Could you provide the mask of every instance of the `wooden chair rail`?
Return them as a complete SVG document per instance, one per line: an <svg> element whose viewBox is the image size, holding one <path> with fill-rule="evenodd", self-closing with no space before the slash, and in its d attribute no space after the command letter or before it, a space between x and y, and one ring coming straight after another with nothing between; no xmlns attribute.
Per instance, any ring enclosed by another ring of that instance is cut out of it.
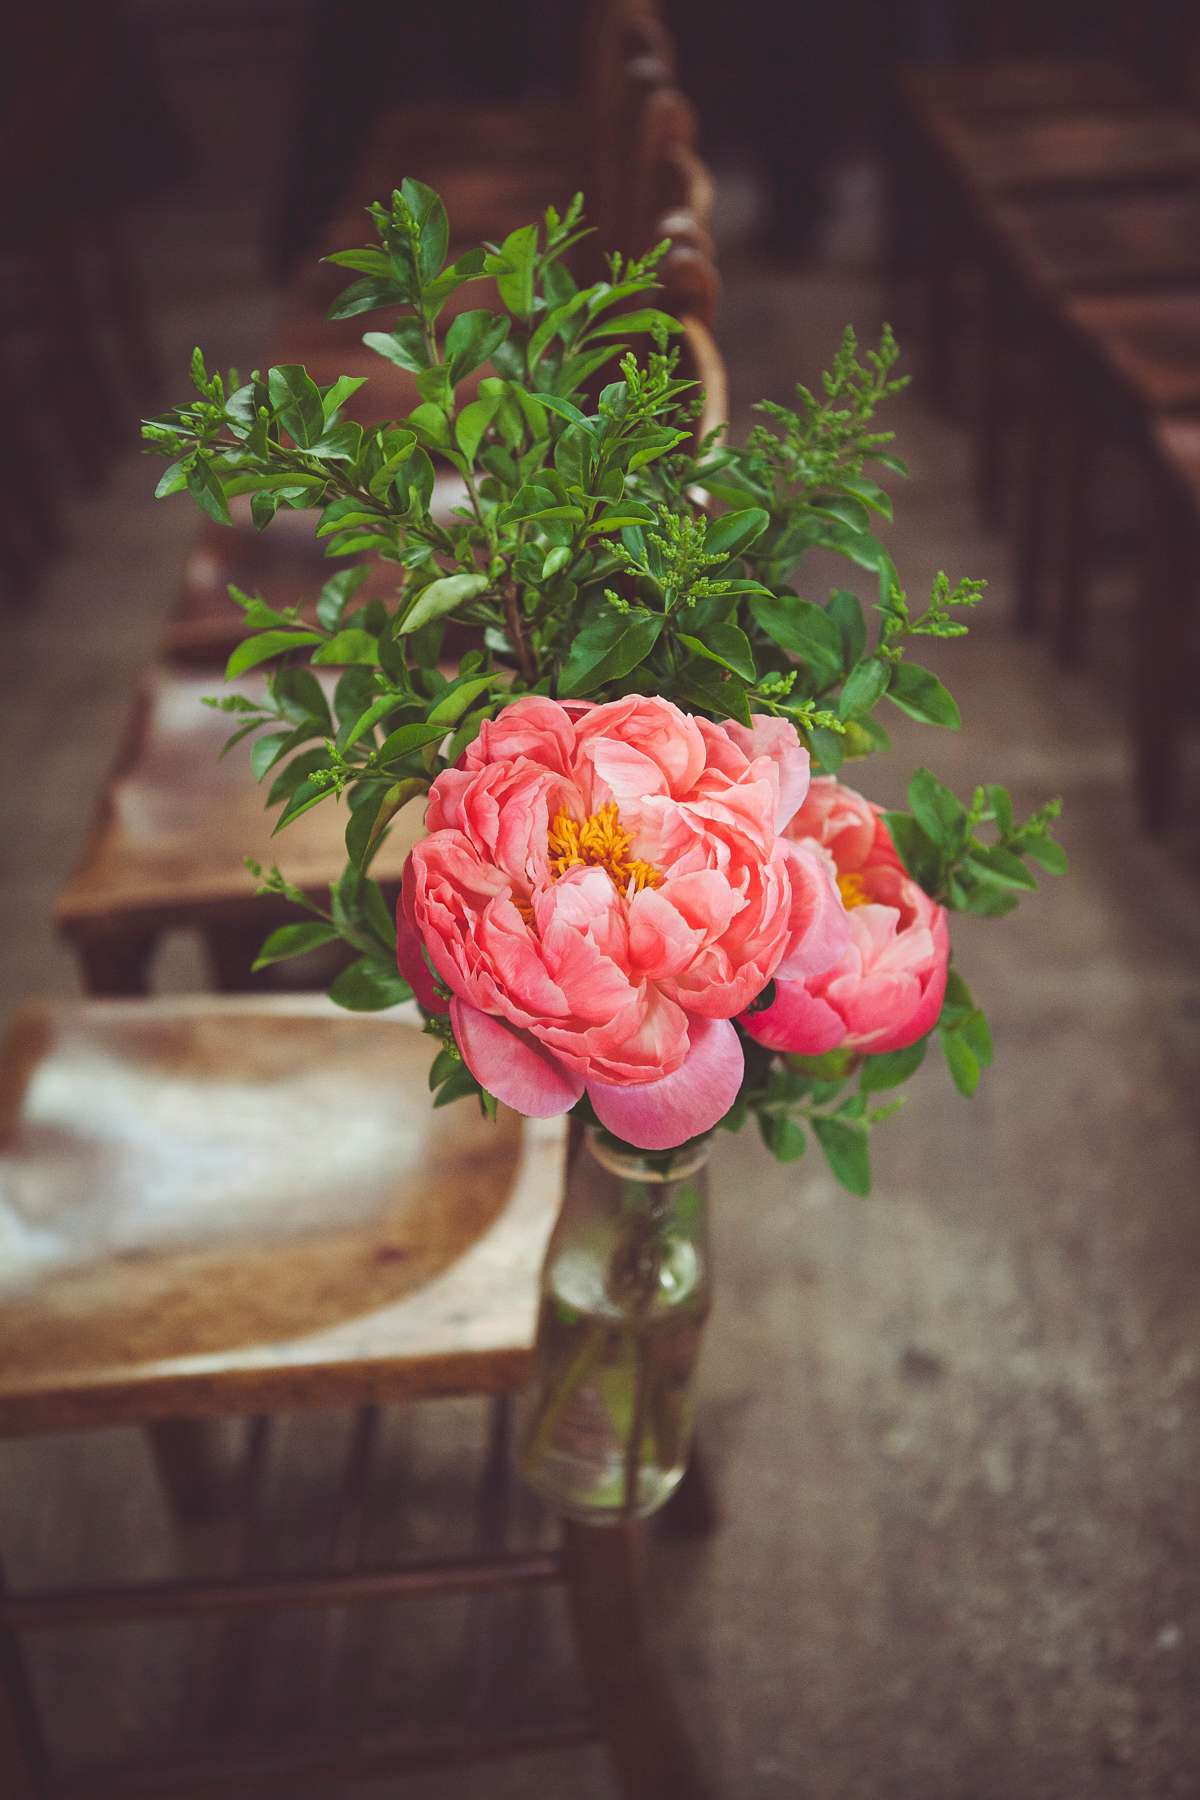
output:
<svg viewBox="0 0 1200 1800"><path fill-rule="evenodd" d="M520 1585L555 1583L564 1579L560 1556L536 1554L331 1574L321 1571L306 1574L209 1582L171 1582L108 1588L50 1590L12 1594L0 1601L0 1622L15 1630L38 1631L132 1620L265 1611L352 1604L440 1594L490 1591Z"/></svg>
<svg viewBox="0 0 1200 1800"><path fill-rule="evenodd" d="M153 1766L122 1765L51 1780L41 1791L48 1800L183 1800L207 1800L335 1780L371 1779L428 1769L468 1766L475 1763L588 1744L602 1736L600 1727L587 1718L555 1725L480 1732L402 1732L374 1740L354 1749L260 1757L243 1761L195 1762L161 1769Z"/></svg>

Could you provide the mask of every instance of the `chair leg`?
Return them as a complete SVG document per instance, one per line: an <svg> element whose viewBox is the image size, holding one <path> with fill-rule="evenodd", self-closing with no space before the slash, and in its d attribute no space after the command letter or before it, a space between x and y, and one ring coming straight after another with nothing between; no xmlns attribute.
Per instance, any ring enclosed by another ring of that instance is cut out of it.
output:
<svg viewBox="0 0 1200 1800"><path fill-rule="evenodd" d="M711 1535L718 1527L721 1519L719 1502L708 1459L699 1441L693 1441L683 1478L655 1518L660 1534L667 1537L703 1537Z"/></svg>
<svg viewBox="0 0 1200 1800"><path fill-rule="evenodd" d="M1081 663L1088 577L1090 569L1092 494L1095 465L1093 423L1077 395L1067 397L1064 424L1060 439L1059 476L1062 521L1060 583L1055 634L1056 659L1062 668L1076 668Z"/></svg>
<svg viewBox="0 0 1200 1800"><path fill-rule="evenodd" d="M686 1735L645 1617L640 1580L637 1527L632 1522L595 1527L564 1520L564 1567L579 1656L601 1719L607 1748L623 1800L705 1800L713 1791L701 1776L697 1759Z"/></svg>
<svg viewBox="0 0 1200 1800"><path fill-rule="evenodd" d="M1136 774L1144 822L1149 831L1160 834L1169 823L1176 781L1180 707L1184 680L1189 618L1194 598L1193 557L1188 554L1189 521L1185 521L1160 469L1151 469L1139 653L1140 664L1135 724Z"/></svg>
<svg viewBox="0 0 1200 1800"><path fill-rule="evenodd" d="M204 933L206 950L214 986L218 992L233 993L259 990L267 986L267 977L263 971L255 972L253 966L268 934L261 924L215 926Z"/></svg>
<svg viewBox="0 0 1200 1800"><path fill-rule="evenodd" d="M4 1625L0 1625L0 1792L6 1800L40 1800L49 1787L50 1764L16 1634ZM0 1598L8 1591L0 1570Z"/></svg>
<svg viewBox="0 0 1200 1800"><path fill-rule="evenodd" d="M1032 395L1027 422L1018 556L1016 624L1022 632L1035 632L1039 622L1052 458L1052 443L1061 384L1051 323L1042 318L1035 329L1032 368Z"/></svg>
<svg viewBox="0 0 1200 1800"><path fill-rule="evenodd" d="M997 271L985 261L980 312L980 386L976 435L976 474L977 502L986 525L996 530L1001 522L1003 507L1003 456L1008 410L1006 400L1010 360L1008 335Z"/></svg>
<svg viewBox="0 0 1200 1800"><path fill-rule="evenodd" d="M94 997L140 996L149 992L149 964L157 943L156 935L150 934L132 939L120 937L76 941L75 948L85 992Z"/></svg>
<svg viewBox="0 0 1200 1800"><path fill-rule="evenodd" d="M210 1463L205 1453L204 1430L201 1424L192 1420L166 1420L147 1426L147 1433L159 1474L176 1514L184 1520L196 1520L211 1516L217 1508L218 1490Z"/></svg>

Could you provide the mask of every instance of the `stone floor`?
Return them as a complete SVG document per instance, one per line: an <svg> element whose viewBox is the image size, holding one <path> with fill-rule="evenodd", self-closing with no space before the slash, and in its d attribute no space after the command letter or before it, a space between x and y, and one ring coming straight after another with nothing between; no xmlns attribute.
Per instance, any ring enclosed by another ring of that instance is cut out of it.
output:
<svg viewBox="0 0 1200 1800"><path fill-rule="evenodd" d="M1067 681L1010 631L1009 542L981 533L970 501L968 442L913 392L894 405L899 448L913 466L890 541L909 591L919 595L937 568L988 576L988 597L969 636L931 658L960 699L965 725L954 736L896 721L895 752L861 770L871 796L895 802L918 760L966 793L977 780L1003 780L1026 808L1060 792L1072 868L1004 921L956 920L956 959L993 1023L997 1060L973 1101L960 1100L933 1054L900 1115L877 1134L872 1197L848 1198L815 1155L781 1170L751 1141L724 1139L717 1150L715 1228L719 1295L704 1354L701 1423L723 1490L724 1526L703 1546L651 1542L651 1593L696 1736L727 1800L1135 1800L1200 1794L1200 1217L1194 1173L1200 1076L1200 922L1195 769L1176 833L1153 845L1137 831L1124 733L1129 587L1119 568L1104 574L1095 668ZM26 992L75 990L74 971L46 921L51 898L80 850L94 798L186 555L193 524L183 501L150 500L156 468L129 450L97 492L70 501L70 541L32 603L8 613L0 666L6 757L0 987L5 1012ZM321 1622L299 1615L216 1643L189 1627L123 1627L38 1643L33 1668L64 1763L242 1732L249 1716L289 1739L320 1716L378 1726L397 1704L424 1719L449 1712L482 1616L457 1602L377 1609L348 1624L340 1684L323 1694L315 1675ZM230 56L221 9L156 43L169 88L198 127L199 163L188 190L132 219L137 261L173 394L192 344L246 367L259 355L275 298L259 271L260 227L298 39L285 9L269 10L255 60ZM167 1515L141 1437L127 1432L6 1444L0 1454L0 1538L14 1584L169 1574L219 1555L216 1526L180 1531ZM760 264L749 247L754 183L732 167L719 190L726 292L721 324L739 429L753 400L814 377L850 318L869 342L886 304L874 261L877 184L866 164L840 172L832 222L810 266L790 272ZM389 1412L367 1523L368 1558L462 1549L480 1407L466 1402ZM302 1567L321 1554L345 1418L322 1413L286 1421L274 1439L255 1551L261 1568ZM614 1792L597 1751L392 1783L397 1800L601 1800ZM560 1615L541 1599L498 1602L512 1713L570 1702L573 1681ZM199 979L194 949L181 941L162 959L161 984L181 988ZM233 1459L243 1427L214 1431L214 1452ZM523 1501L516 1530L536 1538L545 1522ZM329 1800L373 1791L344 1785L319 1790ZM845 574L810 570L813 593Z"/></svg>

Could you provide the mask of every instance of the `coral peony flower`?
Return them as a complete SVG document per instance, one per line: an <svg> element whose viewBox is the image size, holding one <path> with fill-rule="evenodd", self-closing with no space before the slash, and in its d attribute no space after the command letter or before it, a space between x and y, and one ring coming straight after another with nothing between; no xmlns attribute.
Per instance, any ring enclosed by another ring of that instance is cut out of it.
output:
<svg viewBox="0 0 1200 1800"><path fill-rule="evenodd" d="M894 848L880 809L830 778L816 778L787 829L789 838L831 857L850 923L851 941L835 965L797 980L778 980L774 1004L742 1022L749 1034L769 1049L814 1056L844 1045L873 1055L903 1048L925 1034L937 1020L944 995L949 953L947 914L906 873Z"/></svg>
<svg viewBox="0 0 1200 1800"><path fill-rule="evenodd" d="M415 846L406 864L398 952L400 967L425 1005L435 1002L421 945L450 993L455 1036L467 1064L486 1089L524 1114L545 1117L567 1110L586 1089L597 1116L616 1135L643 1148L667 1149L716 1124L736 1098L745 1065L732 1021L777 973L812 976L836 962L849 940L849 925L827 860L813 847L780 836L808 788L808 758L790 725L763 716L751 728L717 726L662 699L635 695L600 706L528 696L504 710L433 784L426 819L429 835Z"/></svg>

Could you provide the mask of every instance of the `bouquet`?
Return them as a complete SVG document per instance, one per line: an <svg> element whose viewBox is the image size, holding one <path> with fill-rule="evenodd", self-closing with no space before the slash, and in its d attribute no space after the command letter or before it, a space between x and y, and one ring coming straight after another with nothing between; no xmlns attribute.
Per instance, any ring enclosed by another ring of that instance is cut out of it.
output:
<svg viewBox="0 0 1200 1800"><path fill-rule="evenodd" d="M677 322L647 301L665 244L638 261L611 257L609 280L577 287L567 257L582 234L582 202L447 262L448 218L436 192L412 179L371 211L379 242L329 258L358 276L329 311L336 320L386 309L392 322L363 341L413 377L420 403L405 418L365 430L342 413L359 380L318 387L298 365L224 379L193 357L194 398L144 426L152 450L172 458L157 493L187 492L212 519L230 521L229 498L249 494L255 527L265 530L280 509L311 509L329 557L367 556L395 570L394 598L355 599L374 563L338 566L308 615L232 589L249 633L230 659L226 678L266 670L263 698L222 697L283 825L315 805L345 801L348 865L324 910L272 868L263 883L315 915L268 938L260 965L342 938L358 953L330 990L342 1006L380 1009L415 995L437 1047L430 1076L436 1106L470 1096L538 1117L569 1112L633 1151L658 1155L753 1117L776 1158L798 1158L810 1128L839 1181L858 1195L869 1191L868 1131L899 1103L877 1100L914 1074L936 1034L958 1090L970 1095L992 1055L987 1023L950 959L948 913L962 909L998 918L1066 859L1050 832L1058 801L1019 823L1003 787L982 785L964 802L922 767L911 777L908 812L884 812L842 779L845 767L889 746L877 713L886 704L936 728L960 725L954 698L910 653L920 639L958 636L984 584L938 577L927 606L911 609L871 516L891 517L890 499L866 469L906 473L872 421L896 382L891 332L862 364L848 329L819 398L800 386L796 410L770 404L743 446L694 435L702 397L678 372ZM396 918L371 875L372 859L398 811L427 794L426 835L409 856ZM824 599L802 592L804 554L815 546L836 551L878 590L870 608L847 586ZM457 473L459 505L434 505L437 467ZM492 282L502 310L462 305L479 282ZM341 668L330 706L313 668Z"/></svg>
<svg viewBox="0 0 1200 1800"><path fill-rule="evenodd" d="M185 491L216 521L244 494L260 530L282 509L310 509L336 567L309 612L231 590L249 631L226 675L265 670L264 691L209 701L232 715L283 827L313 806L345 801L347 866L324 909L271 868L263 884L314 915L269 936L259 967L343 939L356 954L329 991L342 1006L371 1011L415 997L436 1047L429 1077L436 1107L475 1096L486 1114L569 1115L589 1128L590 1179L572 1185L547 1253L524 1446L525 1472L562 1513L594 1521L628 1518L659 1506L684 1473L693 1377L707 1300L703 1168L713 1128L739 1131L751 1116L777 1159L796 1160L812 1132L838 1180L856 1195L870 1191L869 1136L937 1036L957 1089L970 1096L993 1053L986 1021L951 959L948 913L1003 914L1066 858L1050 833L1058 801L1018 823L1006 790L984 784L965 802L919 767L904 812L884 811L842 778L846 765L888 748L884 704L937 728L959 727L954 698L910 653L921 639L959 636L983 583L938 577L926 607L911 608L871 518L892 516L887 492L865 469L905 474L874 414L896 387L891 333L862 362L847 330L819 398L800 386L795 410L771 404L741 447L696 430L702 399L669 345L680 324L648 301L665 244L639 260L610 259L609 279L580 288L568 268L583 201L448 262L449 224L437 193L411 179L372 212L379 242L329 259L358 275L329 315L392 314L363 341L412 377L419 402L405 418L365 429L343 413L360 381L318 386L294 364L224 380L194 354L194 400L146 424L152 449L173 458L157 492ZM370 868L398 813L422 796L425 832L408 856L395 917ZM833 549L878 589L869 608L848 585L824 599L802 591L805 553ZM502 309L465 304L485 281ZM330 707L317 668L340 669Z"/></svg>

